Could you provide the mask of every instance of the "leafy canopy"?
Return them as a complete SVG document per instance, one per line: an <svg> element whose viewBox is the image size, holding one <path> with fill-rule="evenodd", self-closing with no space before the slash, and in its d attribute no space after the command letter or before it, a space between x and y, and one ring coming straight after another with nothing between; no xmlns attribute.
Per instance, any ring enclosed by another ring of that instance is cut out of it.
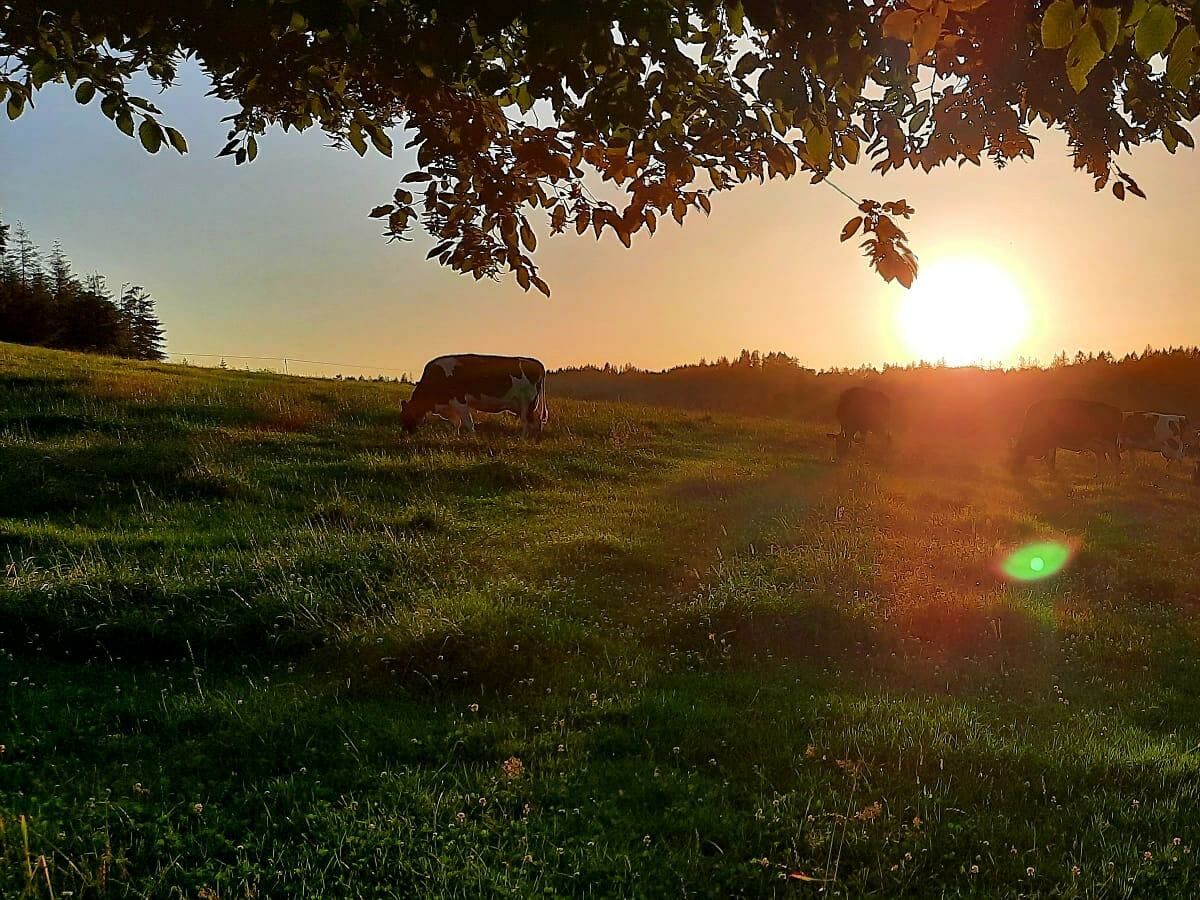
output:
<svg viewBox="0 0 1200 900"><path fill-rule="evenodd" d="M266 128L321 129L341 146L392 155L391 129L401 128L417 160L390 200L373 210L391 239L405 239L417 223L437 240L429 257L477 278L511 272L522 286L550 293L532 258L537 242L530 218L543 216L552 232L611 232L624 245L668 215L680 223L696 209L708 213L712 195L754 178L808 174L815 182L867 156L876 171L1032 157L1036 124L1065 133L1075 165L1122 198L1142 191L1114 159L1137 144L1194 145L1186 126L1200 111L1198 4L1172 0L676 0L171 0L5 0L0 3L0 97L11 119L22 114L45 84L62 80L153 154L167 145L183 154L187 142L150 101L130 93L130 80L140 73L169 88L183 59L197 59L218 97L239 104L221 155L252 162ZM844 241L863 227L867 257L882 277L911 285L917 264L892 216L912 213L906 202L865 203L843 232Z"/></svg>

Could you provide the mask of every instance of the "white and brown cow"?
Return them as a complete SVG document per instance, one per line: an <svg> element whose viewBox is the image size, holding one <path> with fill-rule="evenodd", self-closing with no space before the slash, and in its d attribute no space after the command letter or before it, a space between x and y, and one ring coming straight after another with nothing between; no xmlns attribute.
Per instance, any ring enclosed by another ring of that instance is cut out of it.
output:
<svg viewBox="0 0 1200 900"><path fill-rule="evenodd" d="M1142 450L1161 454L1168 461L1168 466L1173 462L1195 457L1197 453L1195 430L1184 415L1139 411L1123 412L1120 440L1122 450Z"/></svg>
<svg viewBox="0 0 1200 900"><path fill-rule="evenodd" d="M545 393L546 370L541 362L533 358L469 354L440 356L427 364L409 400L402 402L401 422L406 431L412 432L429 413L451 420L457 429L465 426L470 433L474 431L473 411L492 413L506 412L518 416L526 436L532 431L539 435L548 417Z"/></svg>

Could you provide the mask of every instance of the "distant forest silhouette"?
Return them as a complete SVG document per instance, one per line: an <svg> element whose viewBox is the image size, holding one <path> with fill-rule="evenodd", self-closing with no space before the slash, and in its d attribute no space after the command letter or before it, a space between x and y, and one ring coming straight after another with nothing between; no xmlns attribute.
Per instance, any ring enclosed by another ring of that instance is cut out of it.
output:
<svg viewBox="0 0 1200 900"><path fill-rule="evenodd" d="M163 360L164 331L155 311L155 301L142 287L127 284L117 298L107 288L104 277L96 274L80 278L73 273L70 261L57 240L49 254L44 255L19 222L11 228L0 221L0 341L148 360Z"/></svg>
<svg viewBox="0 0 1200 900"><path fill-rule="evenodd" d="M568 368L552 373L551 395L596 401L620 401L705 411L831 422L837 395L852 385L871 385L892 395L904 424L901 430L913 435L993 438L999 432L1011 432L1031 402L1048 396L1077 397L1106 402L1125 410L1137 409L1186 414L1200 420L1200 346L1147 349L1118 358L1107 352L1057 356L1048 367L1025 361L1011 368L951 367L928 363L894 366L815 370L786 354L744 351L734 360L723 358L654 371L610 364Z"/></svg>

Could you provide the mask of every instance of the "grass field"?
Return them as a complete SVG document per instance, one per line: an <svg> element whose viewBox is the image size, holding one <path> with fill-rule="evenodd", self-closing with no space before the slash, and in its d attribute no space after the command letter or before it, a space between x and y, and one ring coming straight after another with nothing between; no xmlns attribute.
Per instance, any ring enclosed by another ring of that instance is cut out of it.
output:
<svg viewBox="0 0 1200 900"><path fill-rule="evenodd" d="M1125 475L1094 477L1090 458L1014 481L994 453L898 445L895 455L830 465L826 423L786 423L554 400L546 440L525 443L512 420L489 422L471 437L434 424L405 439L398 426L403 387L129 363L0 346L0 542L7 571L0 589L0 896L180 898L586 896L702 897L761 896L1195 897L1200 891L1200 489L1156 459L1132 460ZM1065 573L1031 586L1004 583L992 565L1005 549L1043 537L1079 543Z"/></svg>

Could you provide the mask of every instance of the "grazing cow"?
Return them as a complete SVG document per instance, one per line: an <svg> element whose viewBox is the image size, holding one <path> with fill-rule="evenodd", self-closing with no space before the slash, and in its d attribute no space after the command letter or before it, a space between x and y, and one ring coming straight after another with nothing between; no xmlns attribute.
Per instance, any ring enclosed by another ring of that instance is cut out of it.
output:
<svg viewBox="0 0 1200 900"><path fill-rule="evenodd" d="M410 434L430 412L447 419L458 429L465 426L469 432L475 431L472 410L491 413L506 412L516 415L521 420L523 432L540 434L548 416L545 393L546 372L542 362L531 358L467 354L438 357L428 363L409 400L402 403L401 425Z"/></svg>
<svg viewBox="0 0 1200 900"><path fill-rule="evenodd" d="M1138 411L1124 412L1120 438L1121 450L1141 450L1160 453L1169 463L1185 459L1189 454L1191 433L1186 416Z"/></svg>
<svg viewBox="0 0 1200 900"><path fill-rule="evenodd" d="M840 459L847 454L853 442L863 440L867 431L881 436L887 446L891 445L892 406L890 398L880 390L858 386L846 389L840 396L836 408L836 417L841 427L840 433L829 433L828 437L836 440L836 457Z"/></svg>
<svg viewBox="0 0 1200 900"><path fill-rule="evenodd" d="M1046 399L1031 404L1026 414L1020 435L1014 447L1011 463L1013 471L1019 471L1027 457L1044 458L1050 471L1055 469L1056 451L1060 448L1077 452L1092 451L1096 455L1098 472L1103 460L1107 460L1116 468L1120 461L1119 443L1122 421L1121 411L1107 404L1075 399Z"/></svg>
<svg viewBox="0 0 1200 900"><path fill-rule="evenodd" d="M1200 434L1184 415L1138 411L1124 413L1120 441L1122 450L1142 450L1161 454L1167 461L1168 469L1173 462L1188 459L1200 459ZM1193 478L1200 483L1200 461L1198 461Z"/></svg>

